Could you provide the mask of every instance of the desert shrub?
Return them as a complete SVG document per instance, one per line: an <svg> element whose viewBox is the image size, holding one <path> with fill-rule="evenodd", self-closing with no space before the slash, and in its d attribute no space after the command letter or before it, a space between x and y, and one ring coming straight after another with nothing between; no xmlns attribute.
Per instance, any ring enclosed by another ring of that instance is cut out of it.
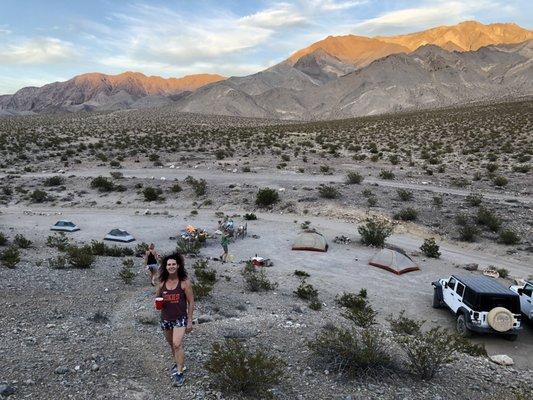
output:
<svg viewBox="0 0 533 400"><path fill-rule="evenodd" d="M441 254L439 250L440 248L436 243L435 239L433 238L427 238L429 239L425 239L423 244L421 245L420 249L423 253L426 256L430 258L439 258Z"/></svg>
<svg viewBox="0 0 533 400"><path fill-rule="evenodd" d="M298 287L294 292L301 299L309 301L318 298L318 290L317 290L310 284L304 281L302 281Z"/></svg>
<svg viewBox="0 0 533 400"><path fill-rule="evenodd" d="M43 184L46 186L50 187L51 186L59 186L63 184L65 180L62 176L53 176L44 180Z"/></svg>
<svg viewBox="0 0 533 400"><path fill-rule="evenodd" d="M467 203L472 206L478 206L482 203L483 197L483 195L479 193L470 193L466 198Z"/></svg>
<svg viewBox="0 0 533 400"><path fill-rule="evenodd" d="M509 276L509 271L507 269L503 268L497 268L496 270L499 274L500 277L505 279L506 278Z"/></svg>
<svg viewBox="0 0 533 400"><path fill-rule="evenodd" d="M185 182L189 184L192 188L194 193L198 197L205 195L207 191L207 182L203 179L198 180L190 176L185 177Z"/></svg>
<svg viewBox="0 0 533 400"><path fill-rule="evenodd" d="M321 367L325 367L330 371L336 373L345 373L351 376L363 375L374 372L380 372L392 365L392 361L391 352L386 340L381 332L371 329L360 329L354 328L346 329L341 327L331 326L326 326L311 340L306 343L320 363Z"/></svg>
<svg viewBox="0 0 533 400"><path fill-rule="evenodd" d="M398 198L402 201L408 201L412 200L414 196L413 195L412 191L411 191L404 189L399 189L397 190Z"/></svg>
<svg viewBox="0 0 533 400"><path fill-rule="evenodd" d="M173 193L178 193L182 191L183 190L181 186L180 187L179 183L175 183L172 187L171 185L170 191Z"/></svg>
<svg viewBox="0 0 533 400"><path fill-rule="evenodd" d="M2 264L8 268L12 269L16 267L16 266L20 261L20 252L18 248L16 246L12 245L2 252L1 257Z"/></svg>
<svg viewBox="0 0 533 400"><path fill-rule="evenodd" d="M7 244L7 240L8 241L6 236L1 232L0 233L0 246L3 246Z"/></svg>
<svg viewBox="0 0 533 400"><path fill-rule="evenodd" d="M500 242L506 245L514 245L520 243L521 240L520 237L514 230L510 229L505 229L501 231L499 236Z"/></svg>
<svg viewBox="0 0 533 400"><path fill-rule="evenodd" d="M455 216L455 222L457 225L464 226L469 225L471 222L471 216L465 213L460 213Z"/></svg>
<svg viewBox="0 0 533 400"><path fill-rule="evenodd" d="M156 162L160 160L160 156L158 154L154 153L153 153L149 155L149 161L154 162Z"/></svg>
<svg viewBox="0 0 533 400"><path fill-rule="evenodd" d="M258 191L256 197L256 205L260 206L261 207L266 207L271 205L279 201L279 196L278 192L274 189L268 188L263 188Z"/></svg>
<svg viewBox="0 0 533 400"><path fill-rule="evenodd" d="M69 240L65 234L65 233L61 232L56 234L48 236L46 244L50 247L55 248L56 248L60 251L66 251L69 245Z"/></svg>
<svg viewBox="0 0 533 400"><path fill-rule="evenodd" d="M340 193L338 189L333 186L322 185L318 187L318 191L321 197L323 198L330 199L334 199L340 197Z"/></svg>
<svg viewBox="0 0 533 400"><path fill-rule="evenodd" d="M135 251L127 247L109 246L103 242L92 240L90 246L94 256L99 256L118 257L131 256L135 255Z"/></svg>
<svg viewBox="0 0 533 400"><path fill-rule="evenodd" d="M366 188L364 189L363 189L361 193L363 196L368 198L374 196L374 194L371 189L367 188Z"/></svg>
<svg viewBox="0 0 533 400"><path fill-rule="evenodd" d="M251 168L249 166L245 166L243 167L242 168L242 172L247 173L251 172Z"/></svg>
<svg viewBox="0 0 533 400"><path fill-rule="evenodd" d="M330 166L326 165L321 165L320 168L320 172L324 174L327 174L333 172Z"/></svg>
<svg viewBox="0 0 533 400"><path fill-rule="evenodd" d="M468 223L464 225L459 227L459 232L458 230L460 240L468 242L474 242L479 234L480 232L478 228L472 224Z"/></svg>
<svg viewBox="0 0 533 400"><path fill-rule="evenodd" d="M144 200L147 201L156 201L161 199L160 197L161 191L155 188L151 187L145 187L143 191Z"/></svg>
<svg viewBox="0 0 533 400"><path fill-rule="evenodd" d="M439 326L421 334L417 335L398 335L396 339L407 358L407 367L412 374L424 380L430 380L439 372L443 365L447 364L456 359L453 354L454 350L454 344L453 337Z"/></svg>
<svg viewBox="0 0 533 400"><path fill-rule="evenodd" d="M40 203L44 202L48 200L48 196L46 192L42 190L38 189L35 189L30 196L32 202L39 203Z"/></svg>
<svg viewBox="0 0 533 400"><path fill-rule="evenodd" d="M267 279L264 269L256 269L253 265L251 261L247 261L245 266L242 272L242 274L246 287L249 291L254 292L274 290L278 285L277 283L273 283Z"/></svg>
<svg viewBox="0 0 533 400"><path fill-rule="evenodd" d="M217 160L221 160L225 158L226 156L226 152L222 149L217 149L215 152L215 156Z"/></svg>
<svg viewBox="0 0 533 400"><path fill-rule="evenodd" d="M347 173L346 178L346 183L351 184L360 184L364 179L364 178L360 173L353 171L351 171Z"/></svg>
<svg viewBox="0 0 533 400"><path fill-rule="evenodd" d="M284 372L284 367L285 363L280 359L267 353L261 349L254 351L247 349L244 344L235 339L228 339L223 344L217 343L213 343L211 353L207 361L204 366L211 376L214 382L219 388L225 392L243 394L252 398L271 397L269 389L280 383Z"/></svg>
<svg viewBox="0 0 533 400"><path fill-rule="evenodd" d="M198 282L194 282L192 285L193 292L194 294L195 300L201 300L211 295L211 293L213 289L213 285L206 283Z"/></svg>
<svg viewBox="0 0 533 400"><path fill-rule="evenodd" d="M463 354L467 354L474 357L478 357L487 356L487 352L483 344L476 344L472 342L468 339L456 334L452 336L454 352L455 351Z"/></svg>
<svg viewBox="0 0 533 400"><path fill-rule="evenodd" d="M122 172L116 171L111 171L110 174L113 179L117 179L117 180L125 178Z"/></svg>
<svg viewBox="0 0 533 400"><path fill-rule="evenodd" d="M396 220L409 221L413 221L417 219L418 215L418 211L413 208L409 207L404 209L403 209L398 212L394 214L393 218Z"/></svg>
<svg viewBox="0 0 533 400"><path fill-rule="evenodd" d="M493 184L498 187L503 187L507 185L508 183L508 179L505 177L500 175L493 178Z"/></svg>
<svg viewBox="0 0 533 400"><path fill-rule="evenodd" d="M134 255L139 256L144 256L149 247L149 246L147 243L143 242L137 244L134 250Z"/></svg>
<svg viewBox="0 0 533 400"><path fill-rule="evenodd" d="M176 251L181 254L197 254L199 253L202 246L202 242L198 239L197 238L193 239L185 239L180 237L177 242L177 244Z"/></svg>
<svg viewBox="0 0 533 400"><path fill-rule="evenodd" d="M391 331L396 334L401 335L417 335L421 334L421 327L425 321L420 321L409 318L405 316L405 310L402 310L399 314L397 318L392 318L392 315L388 320Z"/></svg>
<svg viewBox="0 0 533 400"><path fill-rule="evenodd" d="M358 231L361 236L361 243L365 245L370 246L383 247L384 244L387 237L391 235L393 231L393 226L387 221L376 217L372 217L365 220L365 225L359 227Z"/></svg>
<svg viewBox="0 0 533 400"><path fill-rule="evenodd" d="M374 196L372 196L367 198L367 205L370 207L375 207L377 205L378 201L376 197Z"/></svg>
<svg viewBox="0 0 533 400"><path fill-rule="evenodd" d="M91 246L86 245L81 247L75 246L70 246L67 250L67 257L69 264L72 268L86 269L91 267L95 261L95 257L93 254Z"/></svg>
<svg viewBox="0 0 533 400"><path fill-rule="evenodd" d="M57 256L56 258L52 258L48 260L48 264L50 268L55 269L65 269L69 266L67 258L63 256Z"/></svg>
<svg viewBox="0 0 533 400"><path fill-rule="evenodd" d="M112 181L111 181L107 178L102 176L98 176L91 181L90 186L91 188L96 189L101 192L110 192L114 190L114 185Z"/></svg>
<svg viewBox="0 0 533 400"><path fill-rule="evenodd" d="M196 277L200 283L214 285L217 280L216 275L216 271L208 267L208 264L206 260L198 260L193 266L194 272Z"/></svg>
<svg viewBox="0 0 533 400"><path fill-rule="evenodd" d="M315 298L310 301L308 305L309 308L315 311L318 311L322 309L322 302L317 298Z"/></svg>
<svg viewBox="0 0 533 400"><path fill-rule="evenodd" d="M257 220L257 216L253 213L247 213L245 214L244 214L243 218L246 220Z"/></svg>
<svg viewBox="0 0 533 400"><path fill-rule="evenodd" d="M529 165L523 164L525 165L517 165L513 166L512 170L515 172L523 173L527 173L530 171L531 167Z"/></svg>
<svg viewBox="0 0 533 400"><path fill-rule="evenodd" d="M443 200L442 196L434 196L433 199L433 205L438 206L442 206L443 202Z"/></svg>
<svg viewBox="0 0 533 400"><path fill-rule="evenodd" d="M377 323L376 320L377 313L367 301L364 301L364 306L357 308L347 308L341 315L345 318L353 322L357 326L364 328L367 328Z"/></svg>
<svg viewBox="0 0 533 400"><path fill-rule="evenodd" d="M25 238L22 234L17 234L14 239L13 242L14 244L20 248L25 249L27 249L31 247L32 243L29 239Z"/></svg>
<svg viewBox="0 0 533 400"><path fill-rule="evenodd" d="M354 308L359 309L363 308L366 304L366 300L367 295L366 293L366 289L361 289L360 293L358 294L353 293L345 292L335 297L335 302L340 306L348 308Z"/></svg>
<svg viewBox="0 0 533 400"><path fill-rule="evenodd" d="M133 272L134 260L130 258L127 258L123 260L121 269L119 272L119 276L123 281L123 282L127 284L131 284L135 276L135 273Z"/></svg>
<svg viewBox="0 0 533 400"><path fill-rule="evenodd" d="M300 270L295 270L294 273L294 275L301 278L305 278L310 277L310 274L304 271Z"/></svg>
<svg viewBox="0 0 533 400"><path fill-rule="evenodd" d="M388 180L392 180L395 178L395 174L392 171L388 170L381 170L379 174L379 176L381 179Z"/></svg>
<svg viewBox="0 0 533 400"><path fill-rule="evenodd" d="M485 165L485 167L489 173L493 173L499 168L498 164L493 163L489 163Z"/></svg>
<svg viewBox="0 0 533 400"><path fill-rule="evenodd" d="M500 229L501 221L494 212L483 207L479 207L476 217L476 220L478 224L485 226L492 231L496 232Z"/></svg>
<svg viewBox="0 0 533 400"><path fill-rule="evenodd" d="M463 188L469 185L470 185L470 183L466 178L462 177L458 177L456 178L452 178L450 184L451 182L451 185L456 187Z"/></svg>
<svg viewBox="0 0 533 400"><path fill-rule="evenodd" d="M99 310L97 310L93 315L88 318L91 321L95 323L100 323L107 324L109 321L109 317L103 311Z"/></svg>

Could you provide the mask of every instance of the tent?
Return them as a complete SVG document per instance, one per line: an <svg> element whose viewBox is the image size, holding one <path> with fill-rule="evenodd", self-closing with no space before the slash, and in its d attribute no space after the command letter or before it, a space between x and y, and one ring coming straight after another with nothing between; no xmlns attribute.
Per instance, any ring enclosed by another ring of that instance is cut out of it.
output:
<svg viewBox="0 0 533 400"><path fill-rule="evenodd" d="M416 264L410 257L395 250L386 248L381 250L373 256L369 262L370 265L378 267L389 271L398 275L412 271L419 270L419 268Z"/></svg>
<svg viewBox="0 0 533 400"><path fill-rule="evenodd" d="M104 238L104 240L123 242L131 242L135 240L135 238L126 231L125 230L117 229L112 229Z"/></svg>
<svg viewBox="0 0 533 400"><path fill-rule="evenodd" d="M326 252L328 249L328 245L325 237L321 234L315 231L310 230L306 230L297 235L292 246L292 250L302 250L313 251Z"/></svg>
<svg viewBox="0 0 533 400"><path fill-rule="evenodd" d="M70 232L74 232L79 230L81 229L72 222L67 220L58 220L50 229L54 231Z"/></svg>

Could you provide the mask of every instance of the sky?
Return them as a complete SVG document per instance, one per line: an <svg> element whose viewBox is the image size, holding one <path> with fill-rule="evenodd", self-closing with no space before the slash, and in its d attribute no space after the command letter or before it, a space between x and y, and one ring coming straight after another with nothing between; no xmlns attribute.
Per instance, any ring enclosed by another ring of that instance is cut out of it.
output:
<svg viewBox="0 0 533 400"><path fill-rule="evenodd" d="M292 53L330 35L354 34L368 36L409 33L441 25L452 25L465 20L476 20L484 23L513 22L527 29L533 29L533 0L467 0L463 1L423 0L396 1L388 0L299 0L295 1L159 0L130 1L120 0L0 0L0 94L8 94L26 86L40 86L47 83L67 80L82 73L93 72L116 74L126 71L138 71L150 76L177 77L198 73L216 73L226 76L245 75L260 71L285 59Z"/></svg>

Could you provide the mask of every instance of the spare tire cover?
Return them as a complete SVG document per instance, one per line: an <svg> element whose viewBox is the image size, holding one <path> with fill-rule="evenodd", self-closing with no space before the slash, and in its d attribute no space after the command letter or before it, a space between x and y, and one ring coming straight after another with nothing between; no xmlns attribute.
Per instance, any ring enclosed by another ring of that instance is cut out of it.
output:
<svg viewBox="0 0 533 400"><path fill-rule="evenodd" d="M495 307L489 312L488 317L488 324L495 330L499 332L505 332L511 330L513 326L514 320L513 315L510 311L503 307Z"/></svg>

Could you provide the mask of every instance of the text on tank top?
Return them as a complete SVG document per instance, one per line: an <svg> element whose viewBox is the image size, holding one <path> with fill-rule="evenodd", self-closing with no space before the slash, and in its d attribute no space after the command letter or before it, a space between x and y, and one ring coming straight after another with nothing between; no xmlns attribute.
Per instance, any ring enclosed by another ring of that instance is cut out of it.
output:
<svg viewBox="0 0 533 400"><path fill-rule="evenodd" d="M181 281L179 281L175 289L169 290L166 285L165 281L161 295L164 300L164 306L161 315L161 319L167 321L173 321L187 316L187 303L185 291L181 287Z"/></svg>

